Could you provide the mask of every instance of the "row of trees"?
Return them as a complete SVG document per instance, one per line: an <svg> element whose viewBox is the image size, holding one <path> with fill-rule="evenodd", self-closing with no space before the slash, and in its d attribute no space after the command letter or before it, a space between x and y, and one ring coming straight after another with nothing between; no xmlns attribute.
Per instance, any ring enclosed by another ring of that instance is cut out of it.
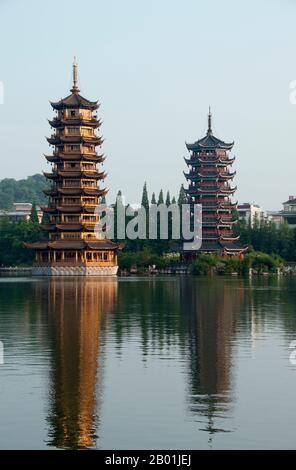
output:
<svg viewBox="0 0 296 470"><path fill-rule="evenodd" d="M45 236L44 232L40 228L37 212L35 203L33 204L29 221L24 220L20 220L16 222L12 222L6 218L2 218L0 222L0 266L16 266L31 265L34 257L32 250L25 248L24 243L27 242L34 242Z"/></svg>
<svg viewBox="0 0 296 470"><path fill-rule="evenodd" d="M272 222L261 220L255 218L253 225L240 221L235 227L235 232L240 235L240 245L248 245L251 250L278 256L287 261L296 261L296 230L290 228L287 224L283 224L278 227ZM24 248L24 242L31 242L45 237L44 232L40 229L35 204L33 204L30 221L10 222L7 218L2 218L0 224L0 265L28 264L32 261L33 255L31 251ZM128 266L137 261L144 266L148 264L155 264L160 266L164 263L161 258L164 254L178 251L180 247L180 241L172 239L171 219L169 216L168 240L157 239L153 240L145 239L125 240L125 246L121 258L123 265ZM143 188L141 202L143 206L147 211L152 204L176 204L181 205L187 202L186 195L183 185L181 186L177 200L167 192L165 196L162 189L157 198L154 192L149 199L146 182ZM121 203L118 199L114 206L116 222L116 213ZM47 222L45 213L43 222ZM130 255L135 252L139 255ZM128 216L125 224L129 222ZM120 190L117 196L121 196ZM115 235L117 229L115 223ZM167 265L167 256L165 263Z"/></svg>
<svg viewBox="0 0 296 470"><path fill-rule="evenodd" d="M265 220L259 220L256 216L251 227L250 222L246 223L244 221L240 221L235 228L236 233L240 235L240 243L243 245L248 245L250 249L251 249L269 254L275 254L287 261L296 261L296 230L290 228L286 222L277 227L275 223Z"/></svg>

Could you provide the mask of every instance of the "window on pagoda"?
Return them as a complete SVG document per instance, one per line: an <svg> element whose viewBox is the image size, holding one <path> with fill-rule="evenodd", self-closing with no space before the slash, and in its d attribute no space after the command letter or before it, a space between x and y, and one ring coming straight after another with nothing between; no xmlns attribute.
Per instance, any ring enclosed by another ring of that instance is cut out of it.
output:
<svg viewBox="0 0 296 470"><path fill-rule="evenodd" d="M80 239L80 233L74 232L68 232L63 234L63 239L67 239L69 240L76 239Z"/></svg>
<svg viewBox="0 0 296 470"><path fill-rule="evenodd" d="M94 135L93 129L88 127L82 127L81 129L81 133L83 136L87 136L90 137Z"/></svg>
<svg viewBox="0 0 296 470"><path fill-rule="evenodd" d="M77 179L67 179L69 180L64 180L63 182L63 186L66 187L78 187L76 188L80 187L79 182L79 180Z"/></svg>
<svg viewBox="0 0 296 470"><path fill-rule="evenodd" d="M82 183L82 187L87 188L94 188L98 187L96 185L96 181L92 180L83 180Z"/></svg>
<svg viewBox="0 0 296 470"><path fill-rule="evenodd" d="M63 203L63 204L67 205L71 205L80 204L80 199L78 198L64 197L62 201Z"/></svg>
<svg viewBox="0 0 296 470"><path fill-rule="evenodd" d="M80 151L80 145L65 145L65 151L67 151L71 153L76 153Z"/></svg>
<svg viewBox="0 0 296 470"><path fill-rule="evenodd" d="M83 119L88 119L89 121L92 117L92 113L91 110L85 109L80 109L79 111L80 115Z"/></svg>
<svg viewBox="0 0 296 470"><path fill-rule="evenodd" d="M84 152L87 153L94 153L94 146L92 145L83 145L82 147Z"/></svg>
<svg viewBox="0 0 296 470"><path fill-rule="evenodd" d="M65 130L65 134L68 135L72 135L79 136L80 134L80 128L78 127L66 127Z"/></svg>
<svg viewBox="0 0 296 470"><path fill-rule="evenodd" d="M96 170L96 166L95 163L93 163L83 162L82 165L82 169L86 171L92 171Z"/></svg>
<svg viewBox="0 0 296 470"><path fill-rule="evenodd" d="M63 216L63 220L64 222L73 223L79 223L79 215L65 215Z"/></svg>
<svg viewBox="0 0 296 470"><path fill-rule="evenodd" d="M79 117L79 110L77 109L67 109L65 112L67 118L71 118L73 119Z"/></svg>
<svg viewBox="0 0 296 470"><path fill-rule="evenodd" d="M96 205L98 203L97 198L87 197L83 197L82 200L83 204L88 205Z"/></svg>

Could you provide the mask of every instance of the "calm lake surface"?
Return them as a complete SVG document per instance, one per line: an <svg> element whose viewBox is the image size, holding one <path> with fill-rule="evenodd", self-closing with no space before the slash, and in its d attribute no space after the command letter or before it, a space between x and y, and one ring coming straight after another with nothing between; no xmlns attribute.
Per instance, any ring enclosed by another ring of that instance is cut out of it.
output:
<svg viewBox="0 0 296 470"><path fill-rule="evenodd" d="M189 277L85 279L0 278L0 340L4 345L4 364L0 366L0 449L85 448L114 449L238 449L273 448L296 449L296 366L289 358L294 349L289 349L291 341L296 340L296 279L193 278Z"/></svg>

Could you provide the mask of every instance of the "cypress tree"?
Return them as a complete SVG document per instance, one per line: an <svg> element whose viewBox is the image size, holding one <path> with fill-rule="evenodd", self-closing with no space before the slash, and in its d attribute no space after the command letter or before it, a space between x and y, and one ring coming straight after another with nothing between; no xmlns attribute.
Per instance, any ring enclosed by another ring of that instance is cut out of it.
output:
<svg viewBox="0 0 296 470"><path fill-rule="evenodd" d="M157 204L160 205L158 204L163 204L164 202L163 190L161 188L159 195Z"/></svg>
<svg viewBox="0 0 296 470"><path fill-rule="evenodd" d="M149 209L149 202L147 188L147 183L145 182L143 187L142 198L141 204L146 210Z"/></svg>
<svg viewBox="0 0 296 470"><path fill-rule="evenodd" d="M170 197L170 193L171 192L167 191L166 200L166 204L168 207L171 203Z"/></svg>
<svg viewBox="0 0 296 470"><path fill-rule="evenodd" d="M180 188L178 200L178 205L181 206L182 204L186 204L187 202L187 197L183 184L182 184Z"/></svg>
<svg viewBox="0 0 296 470"><path fill-rule="evenodd" d="M32 205L30 216L30 221L35 224L38 224L39 222L37 211L37 210L36 206L35 201Z"/></svg>

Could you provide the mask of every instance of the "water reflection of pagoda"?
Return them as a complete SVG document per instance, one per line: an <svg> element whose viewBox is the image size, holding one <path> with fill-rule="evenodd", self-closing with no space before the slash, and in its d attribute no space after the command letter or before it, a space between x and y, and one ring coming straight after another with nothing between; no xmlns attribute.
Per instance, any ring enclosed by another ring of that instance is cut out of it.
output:
<svg viewBox="0 0 296 470"><path fill-rule="evenodd" d="M116 279L101 280L88 278L80 279L74 278L65 280L53 280L48 284L49 324L53 351L52 366L49 389L50 397L50 403L48 416L49 428L49 444L59 448L73 449L90 447L95 444L96 430L98 426L96 386L100 388L102 377L102 365L98 359L100 335L104 315L113 309L117 293L117 283Z"/></svg>
<svg viewBox="0 0 296 470"><path fill-rule="evenodd" d="M218 421L222 422L221 418L225 418L231 406L232 400L232 344L235 328L235 315L239 310L243 302L244 289L233 289L233 283L226 281L216 282L210 279L199 282L193 279L187 279L181 286L181 301L185 308L188 326L189 344L189 354L190 386L191 390L190 399L190 409L203 426L201 429L212 435L217 432L227 431L224 424L219 426Z"/></svg>

